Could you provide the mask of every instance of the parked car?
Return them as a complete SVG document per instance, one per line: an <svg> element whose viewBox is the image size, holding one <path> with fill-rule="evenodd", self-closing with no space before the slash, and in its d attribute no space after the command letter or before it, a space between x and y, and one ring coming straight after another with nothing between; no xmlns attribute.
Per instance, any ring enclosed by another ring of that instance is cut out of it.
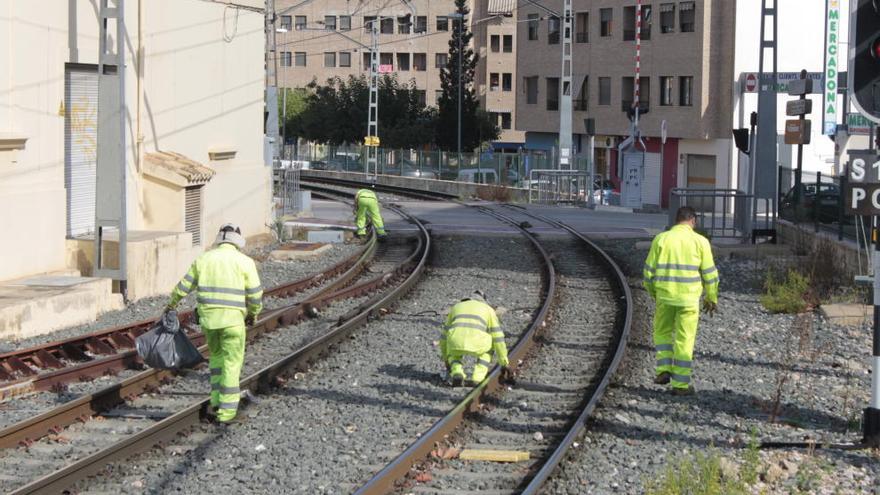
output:
<svg viewBox="0 0 880 495"><path fill-rule="evenodd" d="M816 184L800 184L801 207L797 206L795 199L796 188L792 188L780 201L779 207L780 217L787 220L801 222L814 221L814 211L818 217L818 221L822 223L833 223L839 220L840 201L841 191L838 185L827 183L819 183L818 194Z"/></svg>
<svg viewBox="0 0 880 495"><path fill-rule="evenodd" d="M496 173L494 169L484 169L470 168L468 169L460 169L456 180L460 182L466 182L486 184L497 184L498 182Z"/></svg>

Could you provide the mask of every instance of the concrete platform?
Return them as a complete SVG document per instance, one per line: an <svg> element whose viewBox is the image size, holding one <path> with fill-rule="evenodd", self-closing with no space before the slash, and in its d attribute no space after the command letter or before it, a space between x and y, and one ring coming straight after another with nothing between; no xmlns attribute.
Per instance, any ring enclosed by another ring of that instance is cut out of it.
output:
<svg viewBox="0 0 880 495"><path fill-rule="evenodd" d="M65 273L36 276L4 282L0 282L0 338L14 340L32 337L70 326L91 322L104 312L123 308L124 304L121 295L112 293L112 279L84 277Z"/></svg>
<svg viewBox="0 0 880 495"><path fill-rule="evenodd" d="M842 304L832 304L822 305L820 309L824 317L832 323L837 325L846 326L859 326L873 322L873 307L861 304Z"/></svg>

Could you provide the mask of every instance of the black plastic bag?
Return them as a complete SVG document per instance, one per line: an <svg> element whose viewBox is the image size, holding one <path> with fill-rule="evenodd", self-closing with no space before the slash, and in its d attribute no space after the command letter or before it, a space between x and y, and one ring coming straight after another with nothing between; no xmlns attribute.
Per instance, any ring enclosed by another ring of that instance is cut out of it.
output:
<svg viewBox="0 0 880 495"><path fill-rule="evenodd" d="M136 339L136 347L138 354L147 365L153 368L177 370L185 368L190 368L202 362L204 358L195 346L181 329L176 311L167 311L156 323L151 330L143 334Z"/></svg>

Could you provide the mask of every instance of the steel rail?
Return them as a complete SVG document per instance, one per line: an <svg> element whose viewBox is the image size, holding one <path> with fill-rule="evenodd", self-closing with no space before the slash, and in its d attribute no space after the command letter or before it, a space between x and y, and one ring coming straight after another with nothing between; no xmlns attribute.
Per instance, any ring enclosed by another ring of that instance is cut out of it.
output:
<svg viewBox="0 0 880 495"><path fill-rule="evenodd" d="M392 491L397 481L403 479L414 465L428 456L436 443L440 442L464 422L467 413L477 411L482 400L500 388L501 369L496 365L484 380L475 387L464 399L398 456L356 491L354 495L379 495ZM550 255L533 234L522 227L516 222L488 208L477 207L482 211L520 230L530 242L543 261L542 282L544 291L541 306L534 316L527 330L520 338L509 354L509 360L514 363L525 357L529 350L533 348L548 315L556 290L556 273Z"/></svg>
<svg viewBox="0 0 880 495"><path fill-rule="evenodd" d="M328 351L333 345L348 337L356 328L386 311L411 290L425 271L431 248L430 235L422 223L397 208L391 207L419 228L418 244L415 251L400 267L407 266L411 269L400 284L392 290L381 293L344 315L322 336L287 356L245 378L240 385L256 393L278 384L278 378L289 372L306 369L309 363ZM206 398L111 446L94 453L66 467L23 486L12 493L17 494L56 492L64 490L88 476L101 471L108 462L115 461L150 448L158 442L169 439L200 421L205 415L209 402ZM383 286L387 285L388 277L380 276L375 279ZM338 292L348 292L347 288Z"/></svg>
<svg viewBox="0 0 880 495"><path fill-rule="evenodd" d="M305 176L301 177L301 182L317 182L355 188L373 188L388 193L417 199L433 201L446 201L458 199L458 195L434 191L420 190L405 187L370 183L346 179L331 177L324 177Z"/></svg>
<svg viewBox="0 0 880 495"><path fill-rule="evenodd" d="M115 372L136 367L141 364L134 347L134 340L156 323L154 318L97 331L85 335L73 337L6 353L0 355L0 370L4 370L2 362L11 363L7 367L27 375L23 378L0 384L0 401L26 393L50 390L66 383L97 378ZM285 283L265 291L263 297L287 297L319 285L324 281L346 272L354 266L364 267L364 259L369 259L375 251L375 244L367 244L364 248L326 270L289 283ZM180 312L181 325L189 329L194 342L199 346L204 336L193 328L193 311ZM31 362L38 365L59 368L53 371L40 373L30 368L25 362ZM107 356L94 358L85 354L82 349L101 350ZM59 358L83 361L66 367ZM0 371L0 379L5 379L13 375Z"/></svg>

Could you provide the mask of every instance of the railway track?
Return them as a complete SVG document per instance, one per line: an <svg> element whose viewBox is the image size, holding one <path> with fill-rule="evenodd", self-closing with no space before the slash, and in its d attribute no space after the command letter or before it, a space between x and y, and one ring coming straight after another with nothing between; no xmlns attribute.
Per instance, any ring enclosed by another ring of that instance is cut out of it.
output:
<svg viewBox="0 0 880 495"><path fill-rule="evenodd" d="M510 353L511 362L522 361L515 384L508 386L500 383L500 370L496 368L442 419L354 493L362 495L395 492L446 495L477 492L496 494L537 493L584 429L588 418L606 389L622 358L630 328L633 308L632 298L626 279L613 260L593 243L564 223L508 205L502 208L481 207L482 211L523 231L545 262L543 305L535 314L532 324ZM526 451L530 459L523 463L501 463L458 460L453 453L462 449ZM565 240L538 239L527 231L530 222L544 223L568 236ZM335 182L341 186L351 187L349 183Z"/></svg>
<svg viewBox="0 0 880 495"><path fill-rule="evenodd" d="M8 449L0 463L5 467L0 474L0 490L15 493L51 493L63 490L80 480L157 443L185 434L204 417L208 402L206 395L208 379L205 370L187 372L173 378L170 372L148 370L98 392L70 402L30 420L21 422L0 431L0 445L5 447L22 446L27 448ZM302 370L365 322L382 314L415 285L425 268L432 243L427 231L417 220L407 217L419 229L416 236L379 245L371 238L365 251L378 250L385 253L369 267L361 282L352 283L357 273L340 285L335 281L302 303L273 311L256 324L266 336L250 348L241 387L255 393L281 383L288 373ZM305 331L290 338L291 332L268 332L301 320L313 310L321 311L320 318L305 321ZM345 279L353 270L353 266L340 277ZM198 431L191 440L198 442Z"/></svg>
<svg viewBox="0 0 880 495"><path fill-rule="evenodd" d="M138 369L142 364L134 348L135 339L150 329L156 319L149 319L84 334L80 336L59 340L6 353L0 354L0 401L32 392L58 390L66 384L93 379L126 369ZM269 289L264 292L264 298L289 298L321 285L337 281L336 287L341 287L358 274L373 258L376 247L374 241L370 241L360 250L350 257L319 273ZM192 311L180 312L181 323L197 346L204 344L204 335L196 329ZM275 311L266 311L267 315L275 314Z"/></svg>

